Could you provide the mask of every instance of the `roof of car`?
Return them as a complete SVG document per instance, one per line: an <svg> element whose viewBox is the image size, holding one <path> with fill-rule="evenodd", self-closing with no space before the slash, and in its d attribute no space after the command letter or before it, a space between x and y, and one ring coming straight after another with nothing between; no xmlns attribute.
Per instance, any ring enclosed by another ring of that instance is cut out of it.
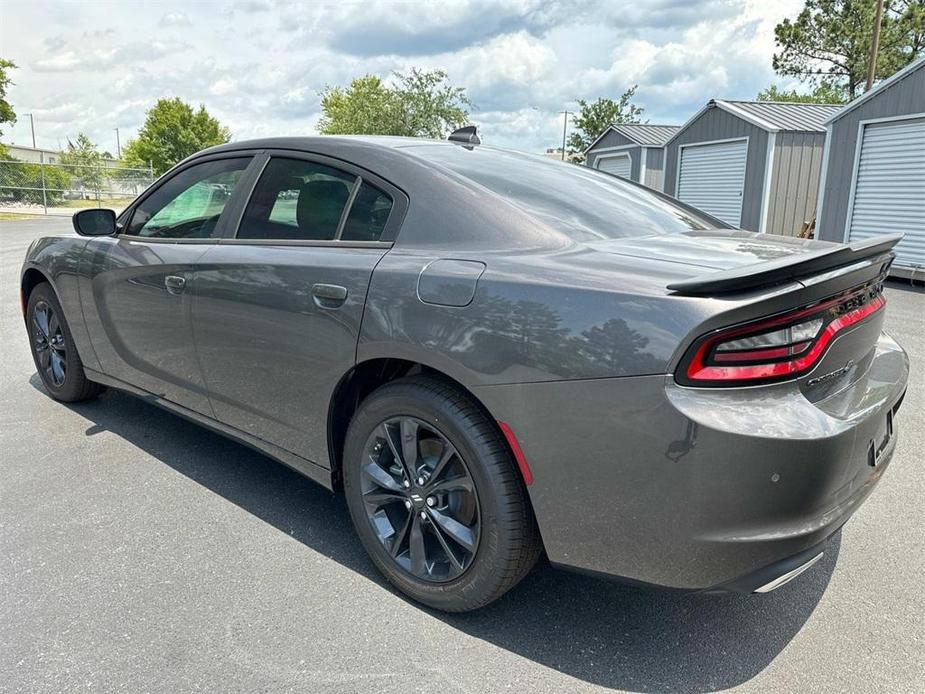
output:
<svg viewBox="0 0 925 694"><path fill-rule="evenodd" d="M315 136L288 136L237 141L226 143L203 151L208 153L249 149L293 149L298 150L309 149L320 144L331 145L340 142L347 144L368 144L381 147L398 148L428 144L447 146L459 146L459 143L443 140L397 136L367 135L319 135Z"/></svg>
<svg viewBox="0 0 925 694"><path fill-rule="evenodd" d="M393 174L405 169L406 165L423 166L431 170L435 164L409 150L424 148L447 148L469 146L451 141L409 137L361 135L319 135L264 138L230 142L200 151L183 160L182 165L205 156L217 154L266 150L289 150L308 153L340 159L373 171L389 171ZM482 145L478 146L483 149L491 149Z"/></svg>

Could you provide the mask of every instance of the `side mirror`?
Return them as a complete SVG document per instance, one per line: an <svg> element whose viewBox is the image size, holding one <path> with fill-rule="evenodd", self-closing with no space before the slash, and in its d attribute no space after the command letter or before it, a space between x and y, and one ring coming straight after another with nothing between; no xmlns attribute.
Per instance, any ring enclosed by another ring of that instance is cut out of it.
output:
<svg viewBox="0 0 925 694"><path fill-rule="evenodd" d="M79 235L86 236L101 236L114 235L116 232L116 215L114 211L109 209L94 209L82 210L73 215L72 219L74 228Z"/></svg>

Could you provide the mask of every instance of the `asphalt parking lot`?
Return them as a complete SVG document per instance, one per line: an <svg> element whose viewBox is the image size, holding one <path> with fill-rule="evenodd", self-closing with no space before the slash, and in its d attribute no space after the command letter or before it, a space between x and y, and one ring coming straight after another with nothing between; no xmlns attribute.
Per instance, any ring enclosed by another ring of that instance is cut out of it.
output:
<svg viewBox="0 0 925 694"><path fill-rule="evenodd" d="M69 219L0 222L0 526L0 692L125 691L488 692L683 691L922 691L925 681L925 293L903 281L889 284L887 326L911 355L913 369L907 397L897 421L900 439L892 464L874 495L847 525L821 563L795 582L767 596L678 595L629 587L541 567L499 602L473 615L449 616L420 608L394 593L375 571L356 540L341 499L258 454L127 395L110 391L94 402L65 407L45 396L30 357L18 302L19 269L26 247L35 236L69 230Z"/></svg>

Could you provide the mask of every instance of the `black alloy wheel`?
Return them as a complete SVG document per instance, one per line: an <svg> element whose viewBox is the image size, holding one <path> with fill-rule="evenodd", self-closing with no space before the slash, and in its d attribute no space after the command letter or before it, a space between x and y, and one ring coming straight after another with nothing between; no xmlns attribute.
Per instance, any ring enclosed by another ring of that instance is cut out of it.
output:
<svg viewBox="0 0 925 694"><path fill-rule="evenodd" d="M499 426L465 389L437 375L419 374L402 377L379 386L361 401L346 431L342 468L343 487L353 524L372 562L394 586L415 600L444 611L461 612L477 609L497 599L524 577L539 557L542 545L524 482Z"/></svg>
<svg viewBox="0 0 925 694"><path fill-rule="evenodd" d="M26 326L35 366L48 393L54 399L65 402L76 402L94 398L103 391L104 387L88 378L61 305L51 285L45 281L34 286L28 296L26 312Z"/></svg>
<svg viewBox="0 0 925 694"><path fill-rule="evenodd" d="M481 528L478 496L466 463L455 448L437 427L414 417L402 416L383 421L368 438L361 485L366 515L379 541L398 565L417 579L438 583L456 579L469 568L477 552Z"/></svg>
<svg viewBox="0 0 925 694"><path fill-rule="evenodd" d="M67 341L58 315L52 306L45 300L40 300L35 304L32 315L32 324L35 349L38 361L38 367L43 373L45 381L58 388L63 386L67 377L68 357Z"/></svg>

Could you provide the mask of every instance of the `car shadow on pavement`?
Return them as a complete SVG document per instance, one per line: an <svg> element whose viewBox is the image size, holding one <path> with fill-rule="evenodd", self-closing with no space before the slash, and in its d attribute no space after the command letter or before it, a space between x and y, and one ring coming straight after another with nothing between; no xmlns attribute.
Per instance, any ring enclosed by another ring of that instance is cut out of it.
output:
<svg viewBox="0 0 925 694"><path fill-rule="evenodd" d="M800 630L821 599L835 566L841 538L834 538L822 561L793 583L765 596L688 594L640 588L540 566L501 600L473 614L452 615L426 610L430 614L465 633L592 684L641 692L708 691L728 688L750 680L768 666ZM109 391L96 401L68 406L93 423L85 432L90 437L106 430L125 439L178 472L275 527L314 550L381 585L386 584L366 556L353 531L343 498L324 489L281 464L125 393ZM43 390L37 375L32 378L33 387Z"/></svg>

